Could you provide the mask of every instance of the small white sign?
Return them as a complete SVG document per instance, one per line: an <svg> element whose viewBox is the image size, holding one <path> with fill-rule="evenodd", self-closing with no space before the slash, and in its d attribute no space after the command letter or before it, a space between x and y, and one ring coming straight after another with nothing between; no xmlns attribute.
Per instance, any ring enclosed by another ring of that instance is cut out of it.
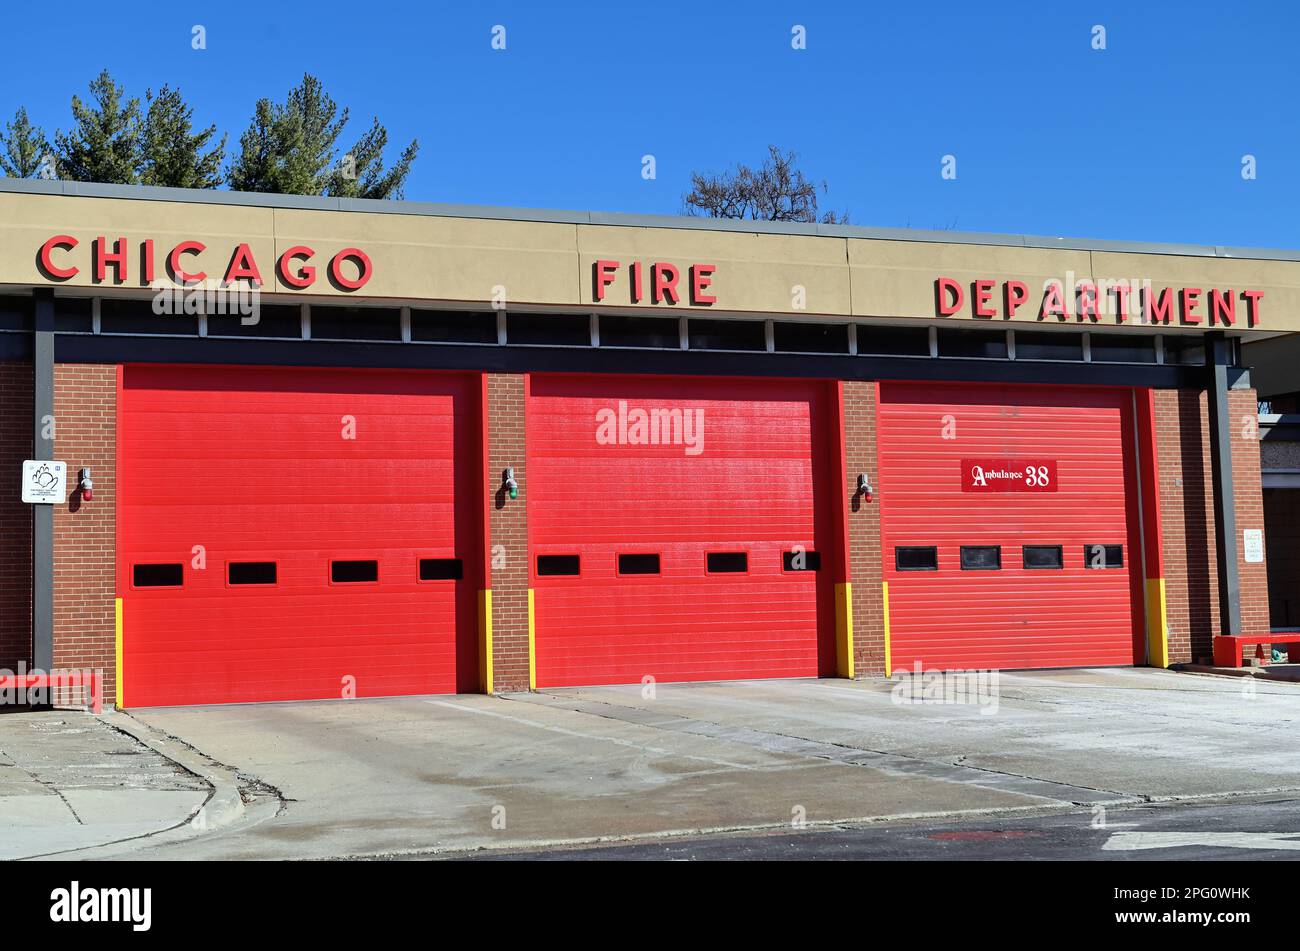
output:
<svg viewBox="0 0 1300 951"><path fill-rule="evenodd" d="M66 465L61 462L46 460L25 460L23 464L22 487L22 501L28 503L60 504L66 500Z"/></svg>
<svg viewBox="0 0 1300 951"><path fill-rule="evenodd" d="M1247 563L1263 563L1265 559L1265 554L1262 529L1248 529L1243 531L1243 542L1244 558Z"/></svg>

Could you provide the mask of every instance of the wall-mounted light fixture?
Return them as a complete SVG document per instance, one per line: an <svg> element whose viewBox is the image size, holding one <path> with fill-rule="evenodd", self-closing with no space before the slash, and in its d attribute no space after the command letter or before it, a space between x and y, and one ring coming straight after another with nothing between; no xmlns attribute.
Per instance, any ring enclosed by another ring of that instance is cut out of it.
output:
<svg viewBox="0 0 1300 951"><path fill-rule="evenodd" d="M79 487L82 499L88 501L93 500L93 482L91 476L91 468L84 467L79 469Z"/></svg>
<svg viewBox="0 0 1300 951"><path fill-rule="evenodd" d="M873 488L868 479L867 474L860 474L858 478L857 492L864 496L864 501L870 504L873 500Z"/></svg>
<svg viewBox="0 0 1300 951"><path fill-rule="evenodd" d="M514 471L512 467L509 467L504 470L503 477L503 487L507 492L510 499L517 499L519 490L518 484L514 477Z"/></svg>

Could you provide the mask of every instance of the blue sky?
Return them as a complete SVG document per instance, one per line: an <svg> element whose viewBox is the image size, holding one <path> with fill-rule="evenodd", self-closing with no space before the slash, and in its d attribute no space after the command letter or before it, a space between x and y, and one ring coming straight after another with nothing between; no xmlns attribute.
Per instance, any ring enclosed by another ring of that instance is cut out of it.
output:
<svg viewBox="0 0 1300 951"><path fill-rule="evenodd" d="M27 4L5 10L6 56L0 59L0 114L7 120L21 104L47 129L69 125L69 100L105 65L135 94L166 83L181 87L203 124L215 122L237 140L259 95L281 98L306 70L320 75L338 102L353 107L355 132L376 113L399 143L418 137L422 151L406 190L410 200L678 214L691 171L760 160L769 142L795 150L810 177L828 182L827 207L849 211L854 224L1296 248L1300 200L1300 58L1295 55L1300 5L1286 3L1110 2L1068 0L1004 3L751 2L743 3L373 3L126 5L69 1L53 7ZM191 50L192 25L206 26L208 49ZM807 49L791 49L791 27L806 26ZM1256 156L1258 178L1242 180L1242 156ZM491 49L491 29L506 26L506 50ZM956 156L956 180L940 177L941 159ZM1106 50L1092 50L1092 27L1106 27ZM656 158L656 180L640 176L645 153Z"/></svg>

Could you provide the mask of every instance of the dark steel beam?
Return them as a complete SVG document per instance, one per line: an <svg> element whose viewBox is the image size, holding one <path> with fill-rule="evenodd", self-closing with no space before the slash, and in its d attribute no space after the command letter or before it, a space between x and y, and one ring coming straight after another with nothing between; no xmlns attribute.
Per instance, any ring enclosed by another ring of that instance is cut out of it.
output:
<svg viewBox="0 0 1300 951"><path fill-rule="evenodd" d="M1232 423L1229 411L1229 382L1230 346L1222 331L1206 334L1206 384L1208 400L1212 475L1221 634L1237 635L1242 633L1240 584L1231 445Z"/></svg>
<svg viewBox="0 0 1300 951"><path fill-rule="evenodd" d="M55 450L54 390L54 299L52 289L37 289L33 296L33 327L32 340L34 395L33 408L33 453L35 459L53 459ZM32 567L32 664L37 670L48 671L53 668L53 504L33 504Z"/></svg>

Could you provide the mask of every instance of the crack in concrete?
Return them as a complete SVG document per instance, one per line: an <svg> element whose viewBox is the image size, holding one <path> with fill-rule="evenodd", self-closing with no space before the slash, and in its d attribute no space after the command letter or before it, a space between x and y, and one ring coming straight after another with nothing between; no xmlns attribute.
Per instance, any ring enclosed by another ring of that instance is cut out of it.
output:
<svg viewBox="0 0 1300 951"><path fill-rule="evenodd" d="M650 711L597 700L576 700L542 691L537 694L512 694L501 698L520 702L560 706L571 711L651 728L729 741L776 752L877 769L887 772L992 788L1051 801L1088 805L1100 802L1140 801L1142 796L1107 789L1053 781L991 768L929 759L922 757L782 733L729 726L712 721ZM544 703L537 697L546 697L550 703ZM1080 792L1092 795L1078 799Z"/></svg>
<svg viewBox="0 0 1300 951"><path fill-rule="evenodd" d="M4 751L0 749L0 756L4 756L7 761L4 765L8 765L25 773L34 783L51 791L65 806L79 825L85 826L85 822L57 785L42 778L39 774L20 764Z"/></svg>
<svg viewBox="0 0 1300 951"><path fill-rule="evenodd" d="M142 722L125 710L119 714L130 719L142 728L158 734L187 749L208 762L234 775L238 780L238 789L241 799L248 800L245 794L267 793L274 797L278 804L275 818L281 814L293 800L285 796L279 788L260 778L247 773L239 768L218 760L203 751L190 742L162 728ZM203 806L215 795L215 787L208 779L169 757L164 757L176 767L199 779L209 786L209 795ZM137 743L138 739L114 724L108 723L109 727Z"/></svg>

